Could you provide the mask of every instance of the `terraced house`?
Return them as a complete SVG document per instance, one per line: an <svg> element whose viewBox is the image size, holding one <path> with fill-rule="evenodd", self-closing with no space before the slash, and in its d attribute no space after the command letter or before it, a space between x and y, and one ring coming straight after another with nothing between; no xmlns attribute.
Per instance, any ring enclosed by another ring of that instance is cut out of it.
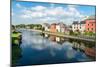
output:
<svg viewBox="0 0 100 67"><path fill-rule="evenodd" d="M95 16L92 16L88 17L85 21L86 23L85 28L86 26L86 32L91 32L95 33L96 31L96 21Z"/></svg>
<svg viewBox="0 0 100 67"><path fill-rule="evenodd" d="M95 33L96 29L96 23L95 16L91 16L82 21L73 21L72 26L72 27L73 32L80 31L78 32L84 33L86 31L87 32L91 32Z"/></svg>
<svg viewBox="0 0 100 67"><path fill-rule="evenodd" d="M60 32L65 33L66 31L66 27L67 29L66 24L62 23L52 23L50 26L50 32Z"/></svg>
<svg viewBox="0 0 100 67"><path fill-rule="evenodd" d="M49 27L50 29L50 25L48 23L44 23L43 22L42 27L44 27L44 31L50 31Z"/></svg>

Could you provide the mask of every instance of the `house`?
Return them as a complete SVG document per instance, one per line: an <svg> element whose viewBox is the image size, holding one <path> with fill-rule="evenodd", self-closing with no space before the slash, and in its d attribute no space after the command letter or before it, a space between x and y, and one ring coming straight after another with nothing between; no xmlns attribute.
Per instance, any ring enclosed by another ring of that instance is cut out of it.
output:
<svg viewBox="0 0 100 67"><path fill-rule="evenodd" d="M63 23L58 23L56 26L57 32L61 32L64 33L66 28L66 25Z"/></svg>
<svg viewBox="0 0 100 67"><path fill-rule="evenodd" d="M57 32L56 25L56 23L52 23L50 26L50 32Z"/></svg>
<svg viewBox="0 0 100 67"><path fill-rule="evenodd" d="M78 31L80 27L80 25L78 21L74 21L72 24L72 28L73 32Z"/></svg>
<svg viewBox="0 0 100 67"><path fill-rule="evenodd" d="M80 21L74 21L72 25L72 28L73 32L77 31L81 31L79 32L84 33L86 31L87 32L91 32L95 33L96 29L96 23L95 16L91 16L87 18L82 21L78 22Z"/></svg>
<svg viewBox="0 0 100 67"><path fill-rule="evenodd" d="M71 30L72 30L71 26L69 25L68 24L65 28L65 33L69 35Z"/></svg>
<svg viewBox="0 0 100 67"><path fill-rule="evenodd" d="M86 24L85 26L86 30L86 32L91 32L95 33L96 31L96 23L95 16L91 16L89 17L85 20Z"/></svg>
<svg viewBox="0 0 100 67"><path fill-rule="evenodd" d="M59 24L56 24L56 28L57 32L61 32L61 29Z"/></svg>
<svg viewBox="0 0 100 67"><path fill-rule="evenodd" d="M52 23L50 26L50 32L59 32L64 33L68 31L67 26L66 28L66 24L62 23Z"/></svg>
<svg viewBox="0 0 100 67"><path fill-rule="evenodd" d="M66 25L62 23L61 23L60 27L61 25L61 32L65 33Z"/></svg>
<svg viewBox="0 0 100 67"><path fill-rule="evenodd" d="M43 23L42 26L44 29L44 31L50 31L50 28L49 30L50 26L48 23Z"/></svg>
<svg viewBox="0 0 100 67"><path fill-rule="evenodd" d="M79 21L81 22L77 21L74 21L72 25L72 28L73 32L78 31L82 33L84 33L85 29L85 21Z"/></svg>
<svg viewBox="0 0 100 67"><path fill-rule="evenodd" d="M84 33L85 31L85 24L86 26L85 21L80 21L80 23L79 28L78 28L81 33Z"/></svg>

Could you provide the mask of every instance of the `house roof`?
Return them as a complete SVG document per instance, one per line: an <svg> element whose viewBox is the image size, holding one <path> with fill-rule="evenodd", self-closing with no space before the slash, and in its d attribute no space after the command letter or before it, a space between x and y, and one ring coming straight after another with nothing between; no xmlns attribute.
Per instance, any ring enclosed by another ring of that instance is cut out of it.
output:
<svg viewBox="0 0 100 67"><path fill-rule="evenodd" d="M81 21L80 24L85 24L85 21Z"/></svg>
<svg viewBox="0 0 100 67"><path fill-rule="evenodd" d="M60 25L62 27L66 27L66 24L65 24L61 22L56 25Z"/></svg>
<svg viewBox="0 0 100 67"><path fill-rule="evenodd" d="M43 23L43 26L45 26L49 27L50 25L47 23Z"/></svg>
<svg viewBox="0 0 100 67"><path fill-rule="evenodd" d="M56 23L52 23L51 25L56 25Z"/></svg>
<svg viewBox="0 0 100 67"><path fill-rule="evenodd" d="M78 21L73 21L72 25L73 24L79 24Z"/></svg>

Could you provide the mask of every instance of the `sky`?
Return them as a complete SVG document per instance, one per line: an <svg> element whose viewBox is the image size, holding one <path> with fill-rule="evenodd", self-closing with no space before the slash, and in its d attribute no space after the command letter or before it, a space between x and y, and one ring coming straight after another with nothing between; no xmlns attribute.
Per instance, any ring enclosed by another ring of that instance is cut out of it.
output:
<svg viewBox="0 0 100 67"><path fill-rule="evenodd" d="M95 15L95 6L84 5L80 5L64 4L51 3L35 2L26 2L12 1L11 13L12 19L12 24L16 25L19 24L38 24L47 23L51 24L52 23L57 23L62 22L68 25L72 24L74 20L75 21L80 21L84 19L86 17L93 15Z"/></svg>

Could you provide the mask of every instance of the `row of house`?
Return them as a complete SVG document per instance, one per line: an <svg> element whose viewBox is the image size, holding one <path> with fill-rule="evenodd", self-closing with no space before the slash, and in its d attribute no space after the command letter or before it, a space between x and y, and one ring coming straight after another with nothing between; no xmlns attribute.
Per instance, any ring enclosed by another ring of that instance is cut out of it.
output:
<svg viewBox="0 0 100 67"><path fill-rule="evenodd" d="M95 16L91 16L82 21L74 21L72 25L72 28L73 32L77 31L81 31L79 32L84 33L86 31L87 32L91 32L95 33L96 31L96 23Z"/></svg>
<svg viewBox="0 0 100 67"><path fill-rule="evenodd" d="M68 31L70 29L66 28L69 27L65 25L67 24L65 24L61 22L62 23L53 23L50 25L47 23L45 23L41 26L45 28L44 30L46 31L55 32L60 32L64 33Z"/></svg>
<svg viewBox="0 0 100 67"><path fill-rule="evenodd" d="M61 22L59 23L54 23L50 24L46 23L42 24L42 28L43 26L45 31L55 32L59 32L66 33L67 32L68 34L71 29L74 33L75 32L78 31L82 33L84 33L86 31L87 32L91 32L95 33L96 29L96 23L95 16L91 16L87 18L82 21L73 21L72 25L68 26L65 24Z"/></svg>

